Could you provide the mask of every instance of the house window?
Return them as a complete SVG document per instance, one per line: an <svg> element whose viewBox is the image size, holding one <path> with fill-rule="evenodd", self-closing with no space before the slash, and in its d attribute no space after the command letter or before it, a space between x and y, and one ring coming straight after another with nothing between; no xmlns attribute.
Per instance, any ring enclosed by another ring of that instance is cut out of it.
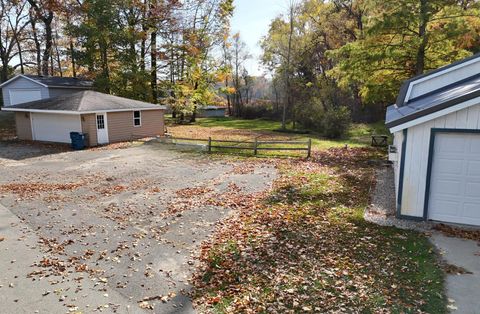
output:
<svg viewBox="0 0 480 314"><path fill-rule="evenodd" d="M104 116L102 115L98 115L96 116L97 120L97 129L100 130L105 129L105 125Z"/></svg>
<svg viewBox="0 0 480 314"><path fill-rule="evenodd" d="M141 126L141 112L139 111L134 111L133 114L134 122L134 126Z"/></svg>

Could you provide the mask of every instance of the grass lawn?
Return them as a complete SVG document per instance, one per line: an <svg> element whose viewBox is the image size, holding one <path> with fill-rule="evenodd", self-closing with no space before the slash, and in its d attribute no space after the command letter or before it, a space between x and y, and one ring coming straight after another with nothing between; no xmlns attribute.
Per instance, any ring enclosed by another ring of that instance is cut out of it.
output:
<svg viewBox="0 0 480 314"><path fill-rule="evenodd" d="M366 161L379 153L368 148L333 149L317 152L311 161L287 160L273 160L282 175L276 180L273 191L247 199L231 199L240 206L235 215L219 227L214 238L203 246L201 254L201 265L194 279L194 300L201 311L213 313L329 313L446 313L446 301L443 289L444 277L435 252L425 236L416 232L400 230L392 227L382 227L363 220L363 213L370 200L369 192L374 182L374 170Z"/></svg>
<svg viewBox="0 0 480 314"><path fill-rule="evenodd" d="M315 150L321 150L336 147L343 147L347 145L350 147L362 147L370 144L372 134L388 134L383 122L379 122L374 124L353 124L345 139L335 140L329 140L316 133L306 134L301 134L275 131L281 129L281 123L277 121L259 119L249 120L230 118L199 118L196 123L189 125L177 125L169 123L168 131L176 137L180 137L204 139L210 137L221 140L225 139L234 140L252 140L257 137L259 141L272 140L302 140L312 139L312 148Z"/></svg>

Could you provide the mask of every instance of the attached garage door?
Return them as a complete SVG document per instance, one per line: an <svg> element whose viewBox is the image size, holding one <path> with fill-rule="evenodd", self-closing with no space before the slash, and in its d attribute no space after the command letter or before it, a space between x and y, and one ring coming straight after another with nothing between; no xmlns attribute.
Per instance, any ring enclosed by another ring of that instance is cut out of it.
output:
<svg viewBox="0 0 480 314"><path fill-rule="evenodd" d="M32 123L33 139L39 141L70 143L70 132L74 131L77 132L81 132L81 123L79 115L53 114L35 113L31 113Z"/></svg>
<svg viewBox="0 0 480 314"><path fill-rule="evenodd" d="M25 89L19 90L11 89L10 91L9 89L10 99L11 105L15 105L18 104L33 101L42 99L41 98L41 93L40 89Z"/></svg>
<svg viewBox="0 0 480 314"><path fill-rule="evenodd" d="M441 221L473 225L480 225L480 134L464 133L437 133L435 137L435 143L434 147L430 186L430 195L428 212L429 219Z"/></svg>

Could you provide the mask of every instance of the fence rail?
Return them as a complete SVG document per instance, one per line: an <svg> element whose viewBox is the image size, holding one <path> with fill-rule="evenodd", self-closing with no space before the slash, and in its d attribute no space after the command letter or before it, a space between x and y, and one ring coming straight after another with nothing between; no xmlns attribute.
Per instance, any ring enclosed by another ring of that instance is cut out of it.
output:
<svg viewBox="0 0 480 314"><path fill-rule="evenodd" d="M254 155L258 155L259 151L305 151L307 154L307 158L311 157L312 140L310 138L306 141L259 141L258 139L242 141L236 140L217 140L210 137L207 139L200 139L176 137L172 137L171 141L186 141L207 143L206 147L208 152L212 152L212 149L222 149L245 150L249 150L253 151ZM270 145L296 145L296 147L264 147Z"/></svg>

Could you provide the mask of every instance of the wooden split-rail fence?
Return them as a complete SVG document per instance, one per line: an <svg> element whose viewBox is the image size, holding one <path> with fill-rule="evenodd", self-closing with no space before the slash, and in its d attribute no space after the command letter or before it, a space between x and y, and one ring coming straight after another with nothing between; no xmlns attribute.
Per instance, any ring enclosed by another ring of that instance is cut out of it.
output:
<svg viewBox="0 0 480 314"><path fill-rule="evenodd" d="M224 150L252 151L254 155L258 155L262 151L306 151L307 158L311 158L312 142L311 138L306 141L261 141L256 138L253 140L242 141L236 140L217 140L210 137L207 139L200 139L186 138L172 137L171 140L176 141L203 142L207 144L206 146L209 153L215 149L218 150Z"/></svg>

